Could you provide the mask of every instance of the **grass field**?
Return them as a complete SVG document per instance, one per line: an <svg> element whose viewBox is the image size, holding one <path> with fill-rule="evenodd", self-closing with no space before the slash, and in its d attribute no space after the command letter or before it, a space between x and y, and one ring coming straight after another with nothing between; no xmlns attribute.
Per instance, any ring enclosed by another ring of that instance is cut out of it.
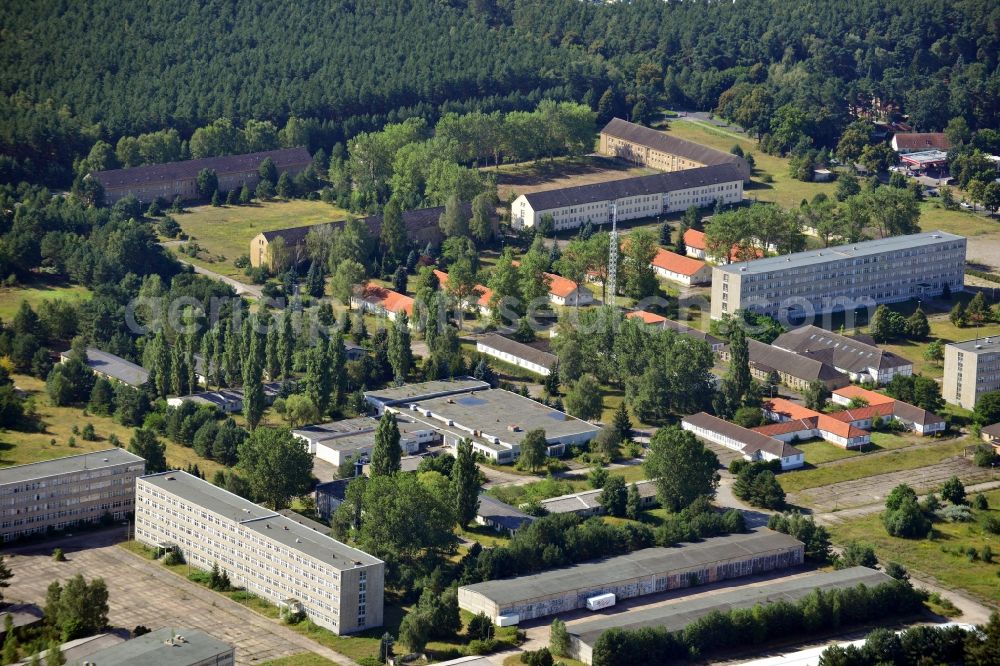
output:
<svg viewBox="0 0 1000 666"><path fill-rule="evenodd" d="M1000 224L995 220L990 220L984 215L964 210L947 210L937 200L926 200L920 204L921 211L920 226L923 231L930 231L939 230L968 237L975 237L990 234L1000 234Z"/></svg>
<svg viewBox="0 0 1000 666"><path fill-rule="evenodd" d="M330 660L314 653L305 652L265 662L262 666L336 666L336 662Z"/></svg>
<svg viewBox="0 0 1000 666"><path fill-rule="evenodd" d="M753 178L754 184L745 191L747 196L758 201L773 202L787 208L798 206L803 199L811 199L817 194L822 192L831 197L836 188L835 183L809 183L796 180L789 175L789 160L763 153L752 138L700 121L688 120L675 120L670 123L668 134L727 152L735 145L739 144L744 151L752 153L756 164L756 169ZM764 174L769 174L773 179L773 183L762 183L761 178Z"/></svg>
<svg viewBox="0 0 1000 666"><path fill-rule="evenodd" d="M39 280L17 287L6 287L0 288L0 319L9 323L16 313L22 300L26 300L35 310L43 300L66 300L74 302L80 302L89 298L91 293L86 287L66 284L61 282Z"/></svg>
<svg viewBox="0 0 1000 666"><path fill-rule="evenodd" d="M249 241L260 232L299 226L310 225L342 219L347 215L345 211L320 201L292 200L259 203L248 206L224 206L220 207L204 206L192 207L186 212L175 217L184 232L204 250L199 256L197 263L229 277L242 278L243 272L231 263L238 257L249 252ZM177 247L173 244L172 249L177 252Z"/></svg>
<svg viewBox="0 0 1000 666"><path fill-rule="evenodd" d="M891 451L884 455L864 454L838 464L830 465L779 475L778 479L785 492L794 492L896 471L914 469L935 464L953 456L961 454L967 444L966 440L956 439L941 442L929 447L913 450L908 449Z"/></svg>
<svg viewBox="0 0 1000 666"><path fill-rule="evenodd" d="M926 442L927 441L914 435L905 435L888 432L874 432L871 437L871 444L866 446L864 450L852 449L846 449L823 440L815 440L803 443L796 443L795 446L804 452L806 463L813 466L844 459L861 457L869 453L887 450L899 449Z"/></svg>
<svg viewBox="0 0 1000 666"><path fill-rule="evenodd" d="M90 414L84 415L83 410L73 407L51 407L45 392L44 382L32 377L14 374L13 379L18 387L30 392L35 398L37 410L45 427L43 432L0 431L0 467L5 466L31 463L93 451L106 449L112 446L109 442L110 435L115 434L126 447L135 429L116 423L112 418ZM166 457L169 465L181 468L195 464L209 478L218 469L222 468L219 464L201 457L192 449L174 443L165 438L160 439L166 444ZM81 428L88 423L93 424L98 437L97 441L84 441L80 436L76 436L76 447L69 447L68 442L74 426Z"/></svg>
<svg viewBox="0 0 1000 666"><path fill-rule="evenodd" d="M854 540L874 544L879 560L898 562L911 570L931 575L947 587L960 588L995 604L1000 602L1000 565L979 560L970 562L969 555L957 551L971 547L981 553L983 546L988 545L1000 554L1000 536L988 533L982 526L987 514L1000 518L1000 490L987 493L991 509L987 511L975 511L977 521L970 523L935 522L931 539L904 539L892 537L887 534L878 514L845 521L829 528L835 542L842 544Z"/></svg>

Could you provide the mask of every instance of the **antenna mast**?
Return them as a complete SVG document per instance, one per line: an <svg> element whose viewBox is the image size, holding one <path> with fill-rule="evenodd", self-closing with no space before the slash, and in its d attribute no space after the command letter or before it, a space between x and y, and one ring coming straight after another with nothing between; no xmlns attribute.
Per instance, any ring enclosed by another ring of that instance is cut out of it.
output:
<svg viewBox="0 0 1000 666"><path fill-rule="evenodd" d="M612 227L609 239L609 253L608 276L606 288L606 304L613 307L616 305L617 275L618 260L619 248L617 226L617 214L616 205L613 201L611 204L611 219Z"/></svg>

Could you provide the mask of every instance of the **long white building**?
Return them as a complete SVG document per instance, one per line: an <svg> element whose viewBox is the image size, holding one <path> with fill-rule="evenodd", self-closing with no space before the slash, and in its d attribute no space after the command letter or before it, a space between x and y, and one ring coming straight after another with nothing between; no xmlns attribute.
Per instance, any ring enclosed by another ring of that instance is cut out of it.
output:
<svg viewBox="0 0 1000 666"><path fill-rule="evenodd" d="M862 242L713 267L711 317L717 320L744 308L772 316L780 316L790 311L805 314L819 314L940 295L946 285L953 291L963 290L966 252L966 238L941 231L935 231Z"/></svg>
<svg viewBox="0 0 1000 666"><path fill-rule="evenodd" d="M180 549L189 565L209 571L216 563L234 583L278 606L303 611L312 622L339 635L381 626L383 618L384 562L299 523L184 472L170 471L136 479L135 539L149 547Z"/></svg>
<svg viewBox="0 0 1000 666"><path fill-rule="evenodd" d="M618 221L646 218L673 212L683 211L692 206L710 206L719 201L725 204L739 203L743 197L743 177L738 167L727 163L672 172L543 191L520 195L512 204L511 218L513 226L518 229L534 227L545 214L552 216L554 230L572 229L588 223L599 225L610 223L614 204Z"/></svg>

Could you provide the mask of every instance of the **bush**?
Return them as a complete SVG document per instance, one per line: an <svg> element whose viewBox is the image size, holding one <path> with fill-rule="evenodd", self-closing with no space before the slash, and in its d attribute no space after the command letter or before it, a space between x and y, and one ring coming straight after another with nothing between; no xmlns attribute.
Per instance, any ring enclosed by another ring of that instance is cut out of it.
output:
<svg viewBox="0 0 1000 666"><path fill-rule="evenodd" d="M168 552L164 558L164 564L170 566L182 565L186 563L183 553L179 549L175 549Z"/></svg>
<svg viewBox="0 0 1000 666"><path fill-rule="evenodd" d="M980 510L989 510L989 503L987 497L982 493L977 493L973 498L972 505L975 509Z"/></svg>
<svg viewBox="0 0 1000 666"><path fill-rule="evenodd" d="M52 559L57 562L65 562L66 558L62 549L60 548L54 548L52 555Z"/></svg>
<svg viewBox="0 0 1000 666"><path fill-rule="evenodd" d="M983 528L988 532L994 534L1000 534L1000 518L993 516L987 516L983 523Z"/></svg>
<svg viewBox="0 0 1000 666"><path fill-rule="evenodd" d="M974 518L970 508L965 505L950 505L936 512L937 516L952 523L963 522L972 522Z"/></svg>

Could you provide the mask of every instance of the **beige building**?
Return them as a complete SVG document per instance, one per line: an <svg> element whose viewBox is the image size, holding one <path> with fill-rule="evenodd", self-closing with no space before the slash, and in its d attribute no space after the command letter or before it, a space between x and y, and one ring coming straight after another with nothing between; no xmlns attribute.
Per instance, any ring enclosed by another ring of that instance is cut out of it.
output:
<svg viewBox="0 0 1000 666"><path fill-rule="evenodd" d="M65 529L81 523L97 522L107 515L117 520L123 519L134 511L134 480L145 472L145 460L120 448L111 449L0 469L0 541L11 541L27 536Z"/></svg>
<svg viewBox="0 0 1000 666"><path fill-rule="evenodd" d="M190 565L207 571L217 564L234 583L278 606L302 612L314 623L338 634L346 634L382 625L383 618L384 562L335 540L326 535L184 472L172 471L139 478L136 482L135 536L138 541L155 548L173 548L181 551Z"/></svg>
<svg viewBox="0 0 1000 666"><path fill-rule="evenodd" d="M935 231L874 240L719 266L713 269L711 308L711 317L716 320L743 308L772 316L805 316L847 310L940 295L946 285L954 292L963 289L966 249L966 238L941 231Z"/></svg>
<svg viewBox="0 0 1000 666"><path fill-rule="evenodd" d="M669 135L665 133L614 117L601 131L599 149L601 154L617 157L633 163L667 172L671 172L722 164L731 164L737 168L742 180L750 180L751 170L747 162L741 157Z"/></svg>
<svg viewBox="0 0 1000 666"><path fill-rule="evenodd" d="M980 396L985 393L1000 390L1000 337L986 337L945 345L943 386L942 395L947 402L958 405L969 410L973 410Z"/></svg>
<svg viewBox="0 0 1000 666"><path fill-rule="evenodd" d="M653 217L669 213L683 211L693 206L706 207L716 203L729 204L739 203L743 197L743 178L738 168L731 164L720 164L674 172L635 177L530 193L519 196L511 205L511 223L515 229L532 228L545 216L551 216L554 230L574 229L588 223L599 225L611 223L613 209L618 222Z"/></svg>

